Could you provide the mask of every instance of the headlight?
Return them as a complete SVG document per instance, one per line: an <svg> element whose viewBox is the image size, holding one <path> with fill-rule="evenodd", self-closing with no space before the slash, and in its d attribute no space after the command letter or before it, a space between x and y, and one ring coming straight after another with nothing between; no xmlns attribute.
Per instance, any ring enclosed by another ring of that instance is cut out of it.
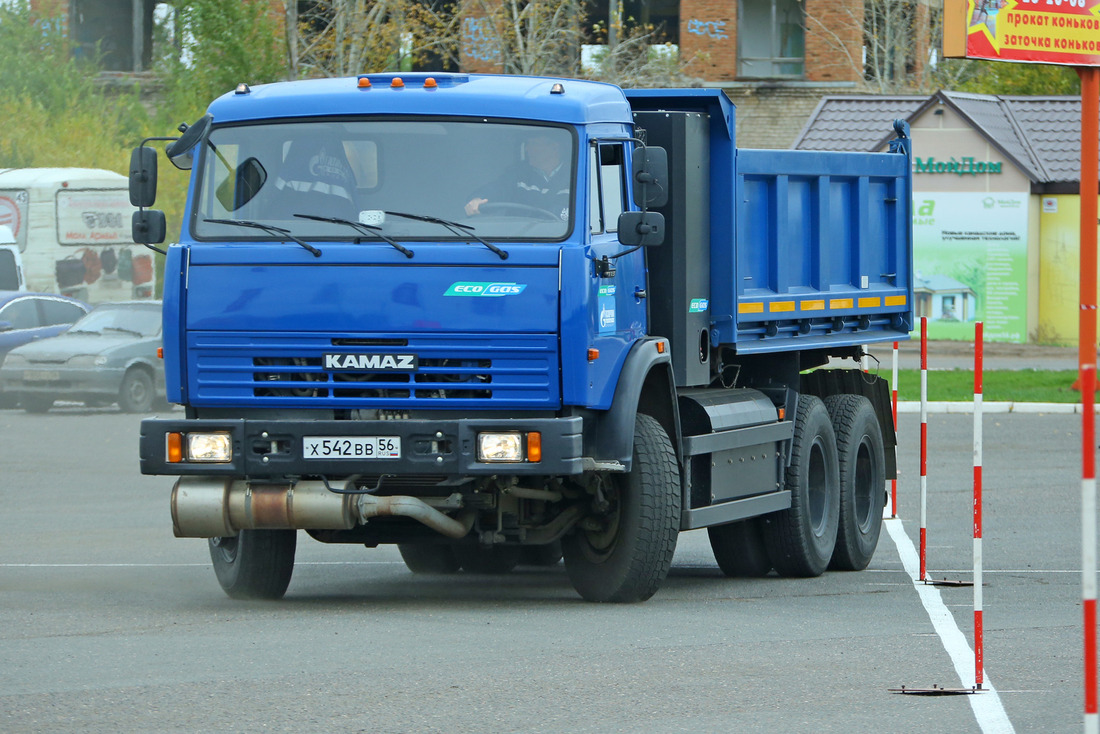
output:
<svg viewBox="0 0 1100 734"><path fill-rule="evenodd" d="M22 366L28 364L28 360L23 355L17 354L9 353L3 361L4 366L10 367L17 366Z"/></svg>
<svg viewBox="0 0 1100 734"><path fill-rule="evenodd" d="M524 458L522 434L518 432L510 432L508 433L479 433L478 438L478 460L482 462L522 462Z"/></svg>
<svg viewBox="0 0 1100 734"><path fill-rule="evenodd" d="M89 367L100 363L97 360L106 358L97 357L94 355L79 355L68 358L67 363L68 365L76 367Z"/></svg>
<svg viewBox="0 0 1100 734"><path fill-rule="evenodd" d="M537 432L514 432L492 433L478 433L478 461L486 463L510 463L537 462L541 461L541 434Z"/></svg>
<svg viewBox="0 0 1100 734"><path fill-rule="evenodd" d="M167 457L169 462L174 463L185 461L200 463L228 463L232 461L232 445L231 434L227 432L215 432L211 433L189 433L185 434L173 433L168 434L167 441ZM181 449L186 446L186 452Z"/></svg>
<svg viewBox="0 0 1100 734"><path fill-rule="evenodd" d="M95 366L103 366L107 364L109 360L107 356L101 355L95 358L94 363Z"/></svg>

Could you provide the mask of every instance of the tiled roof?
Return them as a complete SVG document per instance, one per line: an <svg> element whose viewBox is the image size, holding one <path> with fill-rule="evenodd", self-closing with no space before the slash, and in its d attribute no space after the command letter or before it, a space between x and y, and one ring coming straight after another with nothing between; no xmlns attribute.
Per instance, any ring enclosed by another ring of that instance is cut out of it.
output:
<svg viewBox="0 0 1100 734"><path fill-rule="evenodd" d="M1078 97L1060 96L1036 97L983 95L941 91L928 97L837 96L824 97L792 148L812 150L880 150L892 135L889 123L896 118L914 119L927 108L937 103L948 105L971 123L975 129L1017 165L1032 181L1037 183L1076 182L1080 174L1080 101Z"/></svg>
<svg viewBox="0 0 1100 734"><path fill-rule="evenodd" d="M885 137L892 137L892 122L897 119L906 119L928 101L928 96L832 96L823 98L791 148L807 150L859 151L875 150Z"/></svg>

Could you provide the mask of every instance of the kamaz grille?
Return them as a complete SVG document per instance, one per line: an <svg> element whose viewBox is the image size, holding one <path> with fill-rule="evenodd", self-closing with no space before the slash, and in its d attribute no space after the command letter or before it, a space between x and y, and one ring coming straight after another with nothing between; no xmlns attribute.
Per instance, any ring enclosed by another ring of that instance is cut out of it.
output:
<svg viewBox="0 0 1100 734"><path fill-rule="evenodd" d="M335 338L210 334L191 334L190 402L199 405L252 404L343 408L520 407L548 407L558 404L556 335L484 336L449 337L446 339L412 338L405 340L340 337ZM325 353L346 355L403 353L417 355L416 370L326 368Z"/></svg>

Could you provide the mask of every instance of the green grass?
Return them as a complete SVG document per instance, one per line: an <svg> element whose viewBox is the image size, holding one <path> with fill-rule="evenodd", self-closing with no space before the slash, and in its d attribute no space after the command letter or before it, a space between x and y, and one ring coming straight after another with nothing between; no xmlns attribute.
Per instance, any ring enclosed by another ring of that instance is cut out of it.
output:
<svg viewBox="0 0 1100 734"><path fill-rule="evenodd" d="M983 402L1015 401L1025 402L1077 403L1081 395L1070 387L1078 378L1075 371L1013 370L985 371L983 378ZM933 401L973 401L974 387L973 370L929 370L928 375L928 400ZM899 370L898 396L900 401L915 401L920 399L920 370ZM889 382L891 372L887 369L877 373Z"/></svg>

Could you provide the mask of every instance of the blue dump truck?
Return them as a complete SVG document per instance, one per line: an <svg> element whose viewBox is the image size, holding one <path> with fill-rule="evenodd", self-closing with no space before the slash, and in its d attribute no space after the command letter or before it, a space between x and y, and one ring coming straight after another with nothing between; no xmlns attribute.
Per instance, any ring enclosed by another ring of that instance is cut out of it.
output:
<svg viewBox="0 0 1100 734"><path fill-rule="evenodd" d="M817 576L829 568L859 570L869 563L879 538L886 483L895 473L895 437L885 381L854 368L866 343L906 339L912 325L911 150L906 125L898 122L887 154L746 150L735 147L735 108L717 89L635 90L586 81L512 76L410 73L237 86L176 138L149 139L133 152L130 180L135 241L153 247L165 240L165 215L155 209L157 142L192 177L179 242L164 248L164 353L169 399L185 407L184 415L145 419L141 425L140 460L144 474L175 476L170 508L176 536L208 538L215 576L231 598L281 598L289 585L300 530L322 543L395 544L412 573L506 573L518 565L563 563L571 584L584 599L631 603L652 597L668 573L679 532L706 528L719 566L728 576Z"/></svg>

